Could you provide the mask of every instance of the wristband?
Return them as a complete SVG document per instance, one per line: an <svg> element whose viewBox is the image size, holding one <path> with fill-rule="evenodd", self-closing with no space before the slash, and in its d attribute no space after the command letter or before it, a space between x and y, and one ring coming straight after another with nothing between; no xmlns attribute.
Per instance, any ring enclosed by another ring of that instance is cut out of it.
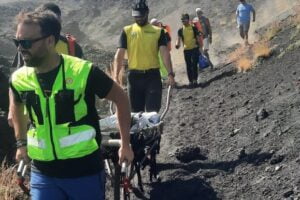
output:
<svg viewBox="0 0 300 200"><path fill-rule="evenodd" d="M20 139L16 141L16 148L24 147L27 146L27 140L23 139Z"/></svg>

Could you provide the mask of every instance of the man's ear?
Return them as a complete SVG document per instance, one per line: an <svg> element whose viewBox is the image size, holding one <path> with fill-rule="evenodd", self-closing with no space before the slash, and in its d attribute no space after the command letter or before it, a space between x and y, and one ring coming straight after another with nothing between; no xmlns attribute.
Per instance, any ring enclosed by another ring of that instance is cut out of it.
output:
<svg viewBox="0 0 300 200"><path fill-rule="evenodd" d="M49 46L51 46L55 47L56 44L55 37L53 35L49 36L49 38L47 40Z"/></svg>

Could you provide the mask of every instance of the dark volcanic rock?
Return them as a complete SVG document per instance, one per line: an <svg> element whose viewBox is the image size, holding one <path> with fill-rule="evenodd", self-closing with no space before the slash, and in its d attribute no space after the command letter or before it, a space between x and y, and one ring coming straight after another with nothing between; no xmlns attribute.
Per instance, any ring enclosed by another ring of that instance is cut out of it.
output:
<svg viewBox="0 0 300 200"><path fill-rule="evenodd" d="M186 163L190 162L194 160L203 160L207 159L206 155L201 154L201 151L199 147L195 146L188 146L186 147L178 148L175 153L175 157L180 161Z"/></svg>
<svg viewBox="0 0 300 200"><path fill-rule="evenodd" d="M261 108L261 110L260 108L256 114L256 121L262 120L268 117L269 115L269 114L266 110L265 108Z"/></svg>

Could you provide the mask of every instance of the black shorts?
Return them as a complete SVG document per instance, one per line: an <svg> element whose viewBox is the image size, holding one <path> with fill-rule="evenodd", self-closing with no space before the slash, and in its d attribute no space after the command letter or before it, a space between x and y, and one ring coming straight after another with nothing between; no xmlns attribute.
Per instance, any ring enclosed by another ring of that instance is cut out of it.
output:
<svg viewBox="0 0 300 200"><path fill-rule="evenodd" d="M127 80L128 88L128 92L130 100L132 112L139 112L143 111L150 112L154 111L158 112L161 108L162 88L162 84L159 69L152 69L150 70L141 71L137 70L129 70L128 73Z"/></svg>

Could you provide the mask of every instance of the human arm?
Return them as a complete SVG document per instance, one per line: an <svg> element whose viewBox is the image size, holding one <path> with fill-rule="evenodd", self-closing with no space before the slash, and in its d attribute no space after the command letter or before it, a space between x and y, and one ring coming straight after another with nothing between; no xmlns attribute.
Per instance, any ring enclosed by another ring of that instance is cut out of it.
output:
<svg viewBox="0 0 300 200"><path fill-rule="evenodd" d="M181 41L180 37L177 37L175 44L175 48L178 49L179 49L181 45Z"/></svg>
<svg viewBox="0 0 300 200"><path fill-rule="evenodd" d="M113 72L113 79L119 84L121 84L119 78L119 74L122 68L123 66L124 68L124 58L127 47L127 37L125 31L123 30L120 36L119 41L119 46L114 57Z"/></svg>
<svg viewBox="0 0 300 200"><path fill-rule="evenodd" d="M173 70L171 58L170 53L167 47L168 46L160 46L159 50L164 64L165 65L168 72L168 81L171 86L174 86L175 85L175 81L174 79L175 75Z"/></svg>
<svg viewBox="0 0 300 200"><path fill-rule="evenodd" d="M126 50L127 49L122 48L118 48L115 55L114 60L113 74L113 78L118 84L122 84L121 83L119 79L119 74L122 68L123 67L124 67L123 63Z"/></svg>
<svg viewBox="0 0 300 200"><path fill-rule="evenodd" d="M181 30L180 28L178 31L177 38L175 44L175 48L178 49L179 49L181 45L181 39L182 41L181 36L180 31L181 33L180 29Z"/></svg>
<svg viewBox="0 0 300 200"><path fill-rule="evenodd" d="M17 142L16 159L18 162L22 159L26 160L24 161L29 161L29 159L27 153L27 144L26 146L27 137L26 133L27 131L27 127L28 117L26 113L25 115L24 108L25 108L24 103L21 102L17 100L14 96L16 92L15 92L11 89L10 88L10 92L12 99L10 107L10 111L12 119L12 122L14 126L15 136Z"/></svg>
<svg viewBox="0 0 300 200"><path fill-rule="evenodd" d="M121 163L125 161L129 163L133 160L134 155L132 150L130 146L130 133L129 135L131 121L130 110L129 101L127 95L124 91L118 84L114 83L113 83L112 87L107 96L106 95L106 99L111 100L116 106L116 114L118 121L120 131L121 141L121 145L119 151L119 163Z"/></svg>
<svg viewBox="0 0 300 200"><path fill-rule="evenodd" d="M161 56L163 62L166 67L166 68L168 72L168 83L173 86L175 83L174 79L175 75L173 71L171 57L169 49L168 51L167 42L167 38L165 33L164 30L162 30L160 36L159 41L158 39L159 52Z"/></svg>

